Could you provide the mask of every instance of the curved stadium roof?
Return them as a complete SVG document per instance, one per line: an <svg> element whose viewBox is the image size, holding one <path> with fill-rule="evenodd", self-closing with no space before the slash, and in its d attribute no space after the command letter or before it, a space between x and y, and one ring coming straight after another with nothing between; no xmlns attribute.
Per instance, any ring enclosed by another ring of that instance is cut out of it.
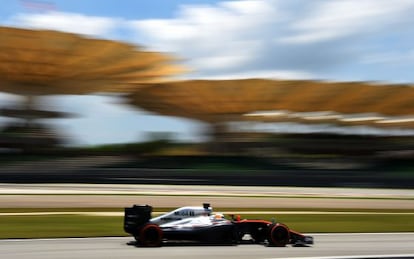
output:
<svg viewBox="0 0 414 259"><path fill-rule="evenodd" d="M182 81L154 84L137 91L131 95L130 103L147 110L166 115L191 118L212 123L228 121L244 121L249 120L312 123L329 123L349 125L359 124L380 127L414 128L414 87L410 85L378 85L361 82L342 82L338 83L317 81L291 80L243 79L239 80L223 80L219 81L205 80Z"/></svg>
<svg viewBox="0 0 414 259"><path fill-rule="evenodd" d="M196 119L212 123L227 121L257 120L262 121L291 121L305 123L361 124L382 127L387 126L403 128L414 128L414 87L410 85L377 85L360 82L333 83L316 81L275 80L255 79L213 81L209 80L198 80L166 82L169 77L184 71L181 67L177 66L173 57L161 53L147 51L134 45L108 40L88 38L73 34L53 31L20 29L0 26L0 91L24 95L68 94L83 94L95 92L134 92L131 96L131 103L144 109L162 114Z"/></svg>
<svg viewBox="0 0 414 259"><path fill-rule="evenodd" d="M24 95L67 94L80 94L94 92L119 91L129 91L138 87L141 82L158 82L166 77L182 72L182 68L173 64L173 57L160 53L147 51L134 45L108 40L88 38L73 34L55 31L39 30L33 30L5 27L0 27L0 91Z"/></svg>

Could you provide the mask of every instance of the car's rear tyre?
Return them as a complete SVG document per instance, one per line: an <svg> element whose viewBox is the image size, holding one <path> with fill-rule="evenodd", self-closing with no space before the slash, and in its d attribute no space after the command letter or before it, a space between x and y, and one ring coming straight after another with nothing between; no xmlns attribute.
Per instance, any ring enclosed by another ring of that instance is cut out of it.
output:
<svg viewBox="0 0 414 259"><path fill-rule="evenodd" d="M138 239L136 236L136 238L140 246L147 247L157 247L161 246L162 243L163 233L161 229L158 225L154 224L145 224L147 225L143 226L139 233Z"/></svg>
<svg viewBox="0 0 414 259"><path fill-rule="evenodd" d="M289 230L287 226L283 224L278 223L270 226L270 230L268 234L268 238L269 246L283 247L287 245L289 243L290 239L290 234Z"/></svg>

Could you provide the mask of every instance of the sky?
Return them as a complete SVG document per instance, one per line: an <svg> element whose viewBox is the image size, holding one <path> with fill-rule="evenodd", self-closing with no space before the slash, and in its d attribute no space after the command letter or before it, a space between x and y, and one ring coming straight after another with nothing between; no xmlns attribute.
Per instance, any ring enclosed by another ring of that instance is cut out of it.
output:
<svg viewBox="0 0 414 259"><path fill-rule="evenodd" d="M102 38L118 40L140 45L152 50L173 53L192 69L184 78L224 79L235 78L317 79L339 81L377 81L389 83L414 83L414 48L412 44L414 37L414 0L254 0L232 1L202 0L124 0L120 1L102 0L67 0L41 1L1 0L0 25L38 29L50 29L78 33ZM118 104L120 100L109 96L70 96L46 98L42 102L63 111L70 111L80 116L72 119L54 121L53 125L68 133L74 145L93 145L103 143L115 143L141 140L150 132L171 132L180 140L197 140L203 131L203 125L186 119L166 118ZM0 95L3 104L15 100L16 96ZM291 125L282 125L281 130L292 129Z"/></svg>

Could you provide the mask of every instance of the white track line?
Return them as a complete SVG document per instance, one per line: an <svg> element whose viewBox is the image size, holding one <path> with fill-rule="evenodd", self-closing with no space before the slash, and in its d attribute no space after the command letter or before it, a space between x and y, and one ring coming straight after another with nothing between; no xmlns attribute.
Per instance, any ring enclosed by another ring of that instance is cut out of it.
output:
<svg viewBox="0 0 414 259"><path fill-rule="evenodd" d="M265 258L268 259L366 259L373 258L371 259L382 258L414 258L414 254L390 254L388 255L362 255L342 256L330 256L310 257L296 257L276 258Z"/></svg>

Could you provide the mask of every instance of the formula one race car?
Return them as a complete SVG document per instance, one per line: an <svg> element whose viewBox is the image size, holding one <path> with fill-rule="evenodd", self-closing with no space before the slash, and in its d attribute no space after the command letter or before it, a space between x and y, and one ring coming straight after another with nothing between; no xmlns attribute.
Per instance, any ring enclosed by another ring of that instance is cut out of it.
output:
<svg viewBox="0 0 414 259"><path fill-rule="evenodd" d="M212 209L209 204L203 204L203 207L182 207L157 217L151 219L152 207L148 205L135 205L129 208L125 208L124 225L124 230L134 236L138 245L146 247L160 247L164 242L173 241L180 241L196 242L210 244L239 244L246 241L246 237L250 237L250 241L255 243L281 247L285 246L289 244L297 246L305 246L313 244L313 237L304 235L295 231L289 229L285 224L263 220L258 220L242 219L238 216L232 216L230 220L224 218L223 214L213 214Z"/></svg>

